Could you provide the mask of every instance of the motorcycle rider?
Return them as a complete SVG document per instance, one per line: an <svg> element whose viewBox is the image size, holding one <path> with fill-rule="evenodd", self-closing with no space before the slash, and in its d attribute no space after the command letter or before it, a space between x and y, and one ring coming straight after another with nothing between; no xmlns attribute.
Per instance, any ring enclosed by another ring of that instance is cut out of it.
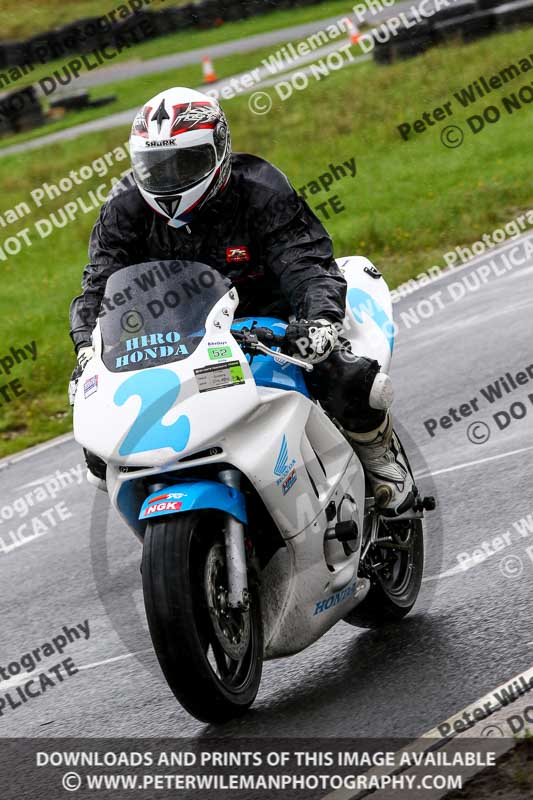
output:
<svg viewBox="0 0 533 800"><path fill-rule="evenodd" d="M352 352L339 334L345 314L346 283L334 260L331 237L304 200L300 199L285 175L270 163L250 154L232 153L228 123L216 99L188 88L171 88L150 99L134 118L130 141L132 172L116 185L104 205L90 237L89 262L83 273L82 294L73 300L70 309L71 331L79 365L73 374L74 386L93 353L91 338L109 276L117 270L133 264L159 260L194 260L213 266L233 281L240 298L239 315L270 315L285 319L293 318L286 329L287 351L315 365L307 380L312 394L341 426L365 468L378 504L385 514L399 514L413 504L413 482L393 428L389 407L393 399L390 379L376 361ZM105 462L87 452L88 480L104 488Z"/></svg>

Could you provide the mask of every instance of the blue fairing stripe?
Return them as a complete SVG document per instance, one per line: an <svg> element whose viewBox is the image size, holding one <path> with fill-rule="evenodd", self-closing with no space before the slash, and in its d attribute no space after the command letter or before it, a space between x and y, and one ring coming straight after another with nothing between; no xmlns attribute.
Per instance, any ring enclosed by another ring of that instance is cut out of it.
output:
<svg viewBox="0 0 533 800"><path fill-rule="evenodd" d="M365 312L380 328L388 341L391 352L393 351L395 334L393 321L382 307L372 296L362 289L356 288L350 288L347 294L348 303L357 322L363 324L363 319L362 312Z"/></svg>
<svg viewBox="0 0 533 800"><path fill-rule="evenodd" d="M270 355L258 354L252 358L247 354L247 359L251 364L252 374L257 385L266 387L286 390L297 391L306 396L310 396L301 368L287 362L279 364ZM271 317L251 317L237 319L232 326L232 330L240 330L245 327L251 329L254 324L258 327L266 327L278 335L283 335L287 326L287 322Z"/></svg>
<svg viewBox="0 0 533 800"><path fill-rule="evenodd" d="M246 505L244 495L238 490L224 485L215 481L204 480L198 481L191 480L175 484L166 488L147 497L142 506L139 515L140 520L146 521L154 517L200 509L217 509L230 514L242 523L247 524Z"/></svg>

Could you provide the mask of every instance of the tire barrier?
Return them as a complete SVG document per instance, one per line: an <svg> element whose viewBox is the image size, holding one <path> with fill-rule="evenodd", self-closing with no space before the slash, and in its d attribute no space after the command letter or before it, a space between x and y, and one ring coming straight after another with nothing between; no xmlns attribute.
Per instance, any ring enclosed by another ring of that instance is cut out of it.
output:
<svg viewBox="0 0 533 800"><path fill-rule="evenodd" d="M469 14L456 17L437 23L433 26L433 32L435 43L441 43L453 38L459 38L463 41L470 41L487 35L494 31L495 27L494 15L492 9L487 9L479 11L475 11Z"/></svg>
<svg viewBox="0 0 533 800"><path fill-rule="evenodd" d="M380 64L389 64L398 59L403 59L416 56L432 46L439 45L454 39L466 42L489 35L494 32L508 30L518 26L533 24L533 0L516 0L502 5L502 0L467 0L456 6L440 10L427 19L408 27L400 27L395 35L389 35L387 41L380 42L377 36L373 50L374 61Z"/></svg>
<svg viewBox="0 0 533 800"><path fill-rule="evenodd" d="M522 25L529 25L533 24L533 0L517 0L519 1L507 3L499 6L493 10L496 30L504 30L516 27Z"/></svg>
<svg viewBox="0 0 533 800"><path fill-rule="evenodd" d="M0 135L4 135L23 132L44 124L45 118L35 87L30 86L23 89L13 91L0 97Z"/></svg>
<svg viewBox="0 0 533 800"><path fill-rule="evenodd" d="M148 39L190 29L206 29L219 26L225 22L236 21L282 9L318 4L324 0L201 0L184 6L148 11L132 11L127 19L110 21L109 16L84 18L56 29L36 35L24 41L4 42L0 44L0 71L25 65L43 64L66 56L87 53L116 43L134 29L143 24L151 31L144 38ZM16 78L6 75L3 80L0 72L0 89L5 88Z"/></svg>
<svg viewBox="0 0 533 800"><path fill-rule="evenodd" d="M46 120L41 104L39 93L34 85L20 90L15 90L0 96L0 136L10 135L30 130L45 124ZM81 91L53 99L50 103L50 109L65 112L79 111L85 109L103 106L116 100L116 95L111 95L91 101L88 91Z"/></svg>
<svg viewBox="0 0 533 800"><path fill-rule="evenodd" d="M77 111L89 108L98 108L104 106L113 102L117 99L117 95L111 95L93 100L91 100L88 91L82 91L56 98L50 101L50 109L61 109L64 111Z"/></svg>
<svg viewBox="0 0 533 800"><path fill-rule="evenodd" d="M61 108L67 111L77 111L88 107L90 100L88 91L82 91L77 93L55 99L50 101L50 108Z"/></svg>

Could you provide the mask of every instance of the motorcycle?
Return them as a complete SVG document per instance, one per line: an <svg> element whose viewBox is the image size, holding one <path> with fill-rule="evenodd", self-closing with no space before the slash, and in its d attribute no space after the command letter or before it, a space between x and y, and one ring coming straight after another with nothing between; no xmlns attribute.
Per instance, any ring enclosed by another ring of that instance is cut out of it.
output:
<svg viewBox="0 0 533 800"><path fill-rule="evenodd" d="M74 407L75 440L107 463L107 488L111 504L143 545L141 570L145 608L152 641L165 678L180 704L199 721L218 723L245 713L257 695L264 661L294 654L308 647L339 621L370 629L403 618L414 605L421 585L424 558L423 511L434 507L434 500L416 494L414 507L399 517L384 517L376 506L363 467L340 427L309 394L304 375L313 366L283 352L286 322L270 317L235 318L239 300L236 288L214 268L197 262L160 261L126 267L110 276L93 336L94 355L79 380ZM376 359L387 373L394 343L391 298L383 277L366 258L353 257L337 261L348 283L346 317L342 334L355 352Z"/></svg>

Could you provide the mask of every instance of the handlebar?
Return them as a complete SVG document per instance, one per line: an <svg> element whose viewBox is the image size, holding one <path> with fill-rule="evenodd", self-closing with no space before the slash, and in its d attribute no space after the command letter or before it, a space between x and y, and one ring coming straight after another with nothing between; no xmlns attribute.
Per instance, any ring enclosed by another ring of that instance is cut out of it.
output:
<svg viewBox="0 0 533 800"><path fill-rule="evenodd" d="M258 340L269 347L274 347L276 346L282 348L287 344L285 334L275 334L271 329L264 327L256 327L250 332L256 336L257 336Z"/></svg>
<svg viewBox="0 0 533 800"><path fill-rule="evenodd" d="M269 328L261 327L256 327L247 331L231 329L232 334L242 348L251 352L261 352L268 355L282 359L287 362L292 363L308 371L313 371L313 366L305 361L283 353L273 351L271 348L276 347L283 348L286 343L285 335L279 335L274 333Z"/></svg>
<svg viewBox="0 0 533 800"><path fill-rule="evenodd" d="M278 335L268 328L262 327L255 327L250 330L236 330L232 329L232 336L244 345L253 348L257 343L261 343L269 347L278 347L282 348L286 344L285 335Z"/></svg>

